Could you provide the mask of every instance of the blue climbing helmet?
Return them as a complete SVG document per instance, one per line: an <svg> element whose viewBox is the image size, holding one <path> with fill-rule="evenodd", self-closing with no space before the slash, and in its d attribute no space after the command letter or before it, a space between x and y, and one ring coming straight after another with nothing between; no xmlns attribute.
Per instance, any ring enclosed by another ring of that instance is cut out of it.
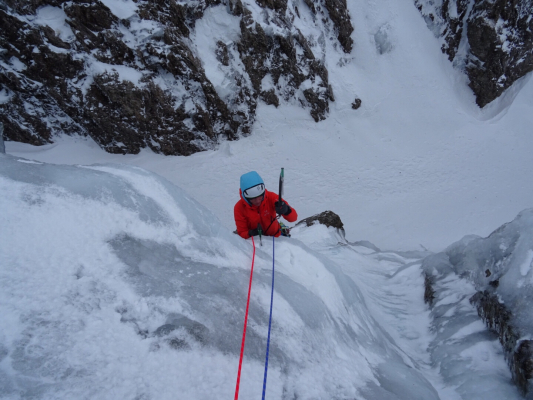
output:
<svg viewBox="0 0 533 400"><path fill-rule="evenodd" d="M265 185L263 180L260 176L256 171L252 171L244 174L240 177L240 186L244 199L250 204L248 200L252 198L258 197L264 194L265 190Z"/></svg>

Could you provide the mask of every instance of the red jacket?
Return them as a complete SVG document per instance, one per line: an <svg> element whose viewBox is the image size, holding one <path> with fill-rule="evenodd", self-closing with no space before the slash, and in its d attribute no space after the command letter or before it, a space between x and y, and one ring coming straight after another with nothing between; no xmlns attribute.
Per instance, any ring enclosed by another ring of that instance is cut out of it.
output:
<svg viewBox="0 0 533 400"><path fill-rule="evenodd" d="M242 237L246 239L250 237L249 230L257 229L258 223L260 223L263 231L263 235L276 237L280 236L280 224L276 218L275 203L279 200L279 196L272 192L265 190L265 196L262 202L258 207L250 205L243 197L240 188L239 190L241 199L235 204L234 211L234 215L238 234ZM289 222L295 222L297 219L297 213L291 206L291 213L282 217Z"/></svg>

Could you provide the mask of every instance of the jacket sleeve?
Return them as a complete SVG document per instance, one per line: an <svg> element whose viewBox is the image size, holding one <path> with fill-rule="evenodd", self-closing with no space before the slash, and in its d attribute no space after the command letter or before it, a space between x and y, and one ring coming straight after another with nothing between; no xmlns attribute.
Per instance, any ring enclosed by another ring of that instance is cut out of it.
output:
<svg viewBox="0 0 533 400"><path fill-rule="evenodd" d="M247 239L250 237L248 233L249 230L248 227L247 219L245 217L242 212L242 206L241 208L239 202L237 202L234 208L234 216L237 229L237 232L242 238Z"/></svg>
<svg viewBox="0 0 533 400"><path fill-rule="evenodd" d="M282 201L286 203L291 208L291 212L289 214L285 215L283 215L283 218L289 222L294 222L297 220L298 216L298 215L295 209L292 207L290 205L286 200L282 198Z"/></svg>

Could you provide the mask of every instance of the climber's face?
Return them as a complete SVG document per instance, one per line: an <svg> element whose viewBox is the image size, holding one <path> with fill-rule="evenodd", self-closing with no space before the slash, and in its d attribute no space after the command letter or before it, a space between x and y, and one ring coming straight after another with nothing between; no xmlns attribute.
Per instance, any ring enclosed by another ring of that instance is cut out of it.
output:
<svg viewBox="0 0 533 400"><path fill-rule="evenodd" d="M264 196L265 195L263 195L250 199L248 199L250 203L254 206L260 206L263 200Z"/></svg>

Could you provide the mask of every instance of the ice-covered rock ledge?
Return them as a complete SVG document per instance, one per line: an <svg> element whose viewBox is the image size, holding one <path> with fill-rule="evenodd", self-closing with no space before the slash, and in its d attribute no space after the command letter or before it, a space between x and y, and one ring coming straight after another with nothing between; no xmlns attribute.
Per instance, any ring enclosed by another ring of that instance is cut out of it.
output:
<svg viewBox="0 0 533 400"><path fill-rule="evenodd" d="M432 307L435 331L461 327L479 335L485 334L475 327L476 323L470 303L474 305L479 315L491 331L496 333L498 339L501 344L514 381L527 398L533 398L531 378L533 369L533 360L531 339L533 331L533 317L530 310L533 300L533 209L527 209L520 213L513 221L502 226L486 238L468 236L447 248L444 252L427 257L423 263L426 285L425 299ZM435 358L445 359L442 348L447 344L441 343L441 350L436 347L432 350Z"/></svg>

